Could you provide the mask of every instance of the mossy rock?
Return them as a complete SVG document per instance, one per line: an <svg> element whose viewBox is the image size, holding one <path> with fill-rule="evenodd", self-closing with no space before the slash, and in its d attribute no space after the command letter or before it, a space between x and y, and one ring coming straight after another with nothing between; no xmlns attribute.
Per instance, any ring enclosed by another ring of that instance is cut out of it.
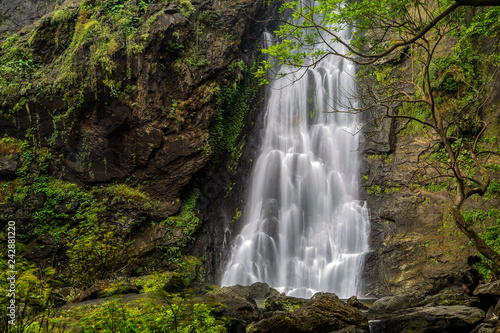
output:
<svg viewBox="0 0 500 333"><path fill-rule="evenodd" d="M368 332L368 320L364 314L339 299L336 295L327 293L318 293L309 300L305 300L304 304L293 312L283 313L279 313L273 316L252 324L247 330L248 333L292 332L297 333L305 332L326 333L337 331L342 331L347 332L353 328L362 332Z"/></svg>
<svg viewBox="0 0 500 333"><path fill-rule="evenodd" d="M99 281L91 287L87 289L81 294L76 298L71 301L71 303L78 303L90 300L98 299L112 296L116 295L131 294L138 294L142 290L141 286L136 285L122 281Z"/></svg>
<svg viewBox="0 0 500 333"><path fill-rule="evenodd" d="M294 311L303 305L309 300L305 299L286 296L280 296L276 297L270 297L265 300L264 305L266 311L294 312Z"/></svg>

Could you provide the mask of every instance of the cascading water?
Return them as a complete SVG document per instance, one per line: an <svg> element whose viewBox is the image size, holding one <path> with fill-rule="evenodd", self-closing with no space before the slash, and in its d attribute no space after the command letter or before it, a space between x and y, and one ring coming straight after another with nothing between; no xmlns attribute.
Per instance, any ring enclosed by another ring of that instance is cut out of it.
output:
<svg viewBox="0 0 500 333"><path fill-rule="evenodd" d="M366 204L356 199L358 190L358 125L356 115L347 113L324 113L333 110L342 110L342 105L352 104L341 91L353 91L355 69L353 64L339 57L327 57L313 69L307 71L301 79L291 84L289 76L274 80L267 104L264 135L259 157L253 168L250 193L244 218L244 227L235 239L231 257L221 282L223 286L239 284L249 285L255 282L265 282L287 295L308 298L318 291L334 292L341 297L348 297L357 294L357 284L364 255L368 248L369 220ZM282 68L282 73L292 73L292 68Z"/></svg>

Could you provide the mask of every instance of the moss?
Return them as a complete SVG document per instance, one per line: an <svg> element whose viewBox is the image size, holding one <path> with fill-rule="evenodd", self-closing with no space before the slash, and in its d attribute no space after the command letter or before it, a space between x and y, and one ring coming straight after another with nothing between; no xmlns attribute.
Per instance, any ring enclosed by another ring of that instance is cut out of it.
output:
<svg viewBox="0 0 500 333"><path fill-rule="evenodd" d="M233 223L239 221L240 217L241 219L242 213L237 207L235 213L235 214L231 220L230 223Z"/></svg>
<svg viewBox="0 0 500 333"><path fill-rule="evenodd" d="M228 67L225 74L225 82L216 92L217 116L210 129L210 141L213 153L220 155L225 152L233 153L238 146L237 142L244 124L243 120L245 116L250 109L250 103L254 98L258 88L257 83L252 74L253 68L249 70L241 60L235 60Z"/></svg>
<svg viewBox="0 0 500 333"><path fill-rule="evenodd" d="M115 201L119 201L124 202L131 203L135 205L144 207L144 209L151 209L153 206L153 201L149 198L147 194L141 191L137 188L133 188L125 184L117 184L106 187L106 191L109 195L113 196Z"/></svg>
<svg viewBox="0 0 500 333"><path fill-rule="evenodd" d="M162 221L164 224L176 227L180 227L185 237L186 241L190 241L194 232L198 226L200 222L198 215L199 213L196 207L196 201L200 194L199 190L196 188L184 196L182 200L182 204L181 209L179 213L173 216L168 217L167 219ZM184 246L187 244L182 244L180 245Z"/></svg>
<svg viewBox="0 0 500 333"><path fill-rule="evenodd" d="M0 139L0 156L9 156L20 153L21 151L21 146L23 142L23 141L13 138L7 137L3 137L5 138Z"/></svg>
<svg viewBox="0 0 500 333"><path fill-rule="evenodd" d="M366 187L367 194L369 194L380 195L382 192L382 187L379 185L373 184L375 185L373 185Z"/></svg>

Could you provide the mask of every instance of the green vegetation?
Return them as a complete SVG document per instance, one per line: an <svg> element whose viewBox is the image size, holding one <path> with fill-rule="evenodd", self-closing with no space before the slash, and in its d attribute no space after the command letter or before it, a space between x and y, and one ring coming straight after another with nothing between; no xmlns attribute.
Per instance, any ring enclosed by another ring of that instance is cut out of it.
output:
<svg viewBox="0 0 500 333"><path fill-rule="evenodd" d="M195 304L174 304L170 303L164 304L152 301L147 302L139 306L130 307L117 301L112 301L85 311L77 323L72 325L76 329L83 332L90 330L97 332L109 333L122 332L166 332L189 333L218 333L227 332L221 320L217 320L211 312L213 306L201 303Z"/></svg>
<svg viewBox="0 0 500 333"><path fill-rule="evenodd" d="M237 208L236 209L235 214L231 220L230 223L233 223L239 221L239 219L240 219L242 215L242 211Z"/></svg>
<svg viewBox="0 0 500 333"><path fill-rule="evenodd" d="M4 320L0 322L0 329L4 332L44 333L73 331L78 332L181 332L189 333L225 332L226 318L221 315L226 306L219 303L203 300L188 294L195 281L200 278L200 261L186 256L174 272L159 273L137 279L135 283L144 287L144 294L131 300L121 296L108 297L93 305L74 307L67 310L55 310L51 291L58 286L54 268L48 268L41 270L20 257L17 264L16 303L22 311L17 314L15 331L10 329ZM7 268L5 261L1 265L1 315L5 316L7 298L5 285ZM113 282L107 282L112 289Z"/></svg>
<svg viewBox="0 0 500 333"><path fill-rule="evenodd" d="M492 208L487 211L483 211L478 209L463 212L464 217L468 224L477 226L478 225L483 225L484 230L481 234L481 236L489 246L499 253L500 251L500 209ZM492 261L478 252L477 255L481 260L473 264L485 281L489 281L493 277L497 276L498 270Z"/></svg>
<svg viewBox="0 0 500 333"><path fill-rule="evenodd" d="M233 154L238 153L238 146L237 142L244 124L244 118L250 109L250 101L255 97L258 87L252 75L254 68L248 69L242 60L235 60L228 67L225 73L224 83L219 89L216 95L217 112L217 116L213 124L210 129L210 143L215 154L220 156L223 153L228 152Z"/></svg>
<svg viewBox="0 0 500 333"><path fill-rule="evenodd" d="M190 241L192 238L192 236L198 226L200 221L198 216L199 212L196 208L196 201L200 194L198 189L196 189L187 194L182 200L182 205L180 211L177 215L169 217L161 223L175 227L179 227L182 228L182 231L186 238L184 242ZM186 244L178 244L181 246Z"/></svg>
<svg viewBox="0 0 500 333"><path fill-rule="evenodd" d="M73 239L67 243L68 248L67 255L69 260L70 270L69 274L72 284L76 287L85 289L93 285L98 281L112 277L118 273L124 266L130 264L132 259L126 254L126 244L118 240L113 229L102 225L77 230Z"/></svg>

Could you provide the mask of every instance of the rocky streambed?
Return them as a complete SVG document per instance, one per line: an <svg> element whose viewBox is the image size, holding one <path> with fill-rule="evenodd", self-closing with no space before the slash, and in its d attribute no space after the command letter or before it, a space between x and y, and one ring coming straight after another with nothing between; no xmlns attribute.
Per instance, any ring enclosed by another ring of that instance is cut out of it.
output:
<svg viewBox="0 0 500 333"><path fill-rule="evenodd" d="M500 280L479 286L472 294L466 294L458 287L451 287L436 294L417 299L408 295L386 296L375 301L367 307L366 302L359 300L354 296L347 300L340 299L333 293L317 293L310 299L290 297L271 288L266 283L256 283L250 286L239 285L214 289L208 292L198 292L182 301L220 305L211 309L212 315L224 322L226 332L245 333L334 333L399 333L404 332L431 333L435 332L464 333L491 333L500 331L500 323L498 319L500 312ZM89 302L102 303L110 299L109 286L102 283L83 293L87 296L77 298L71 303L61 308L65 310L89 306ZM133 288L134 282L126 288L120 286L122 303L136 302L138 297L155 298L154 294L135 295L123 295L123 293L143 293L140 288ZM109 290L101 294L98 289Z"/></svg>

